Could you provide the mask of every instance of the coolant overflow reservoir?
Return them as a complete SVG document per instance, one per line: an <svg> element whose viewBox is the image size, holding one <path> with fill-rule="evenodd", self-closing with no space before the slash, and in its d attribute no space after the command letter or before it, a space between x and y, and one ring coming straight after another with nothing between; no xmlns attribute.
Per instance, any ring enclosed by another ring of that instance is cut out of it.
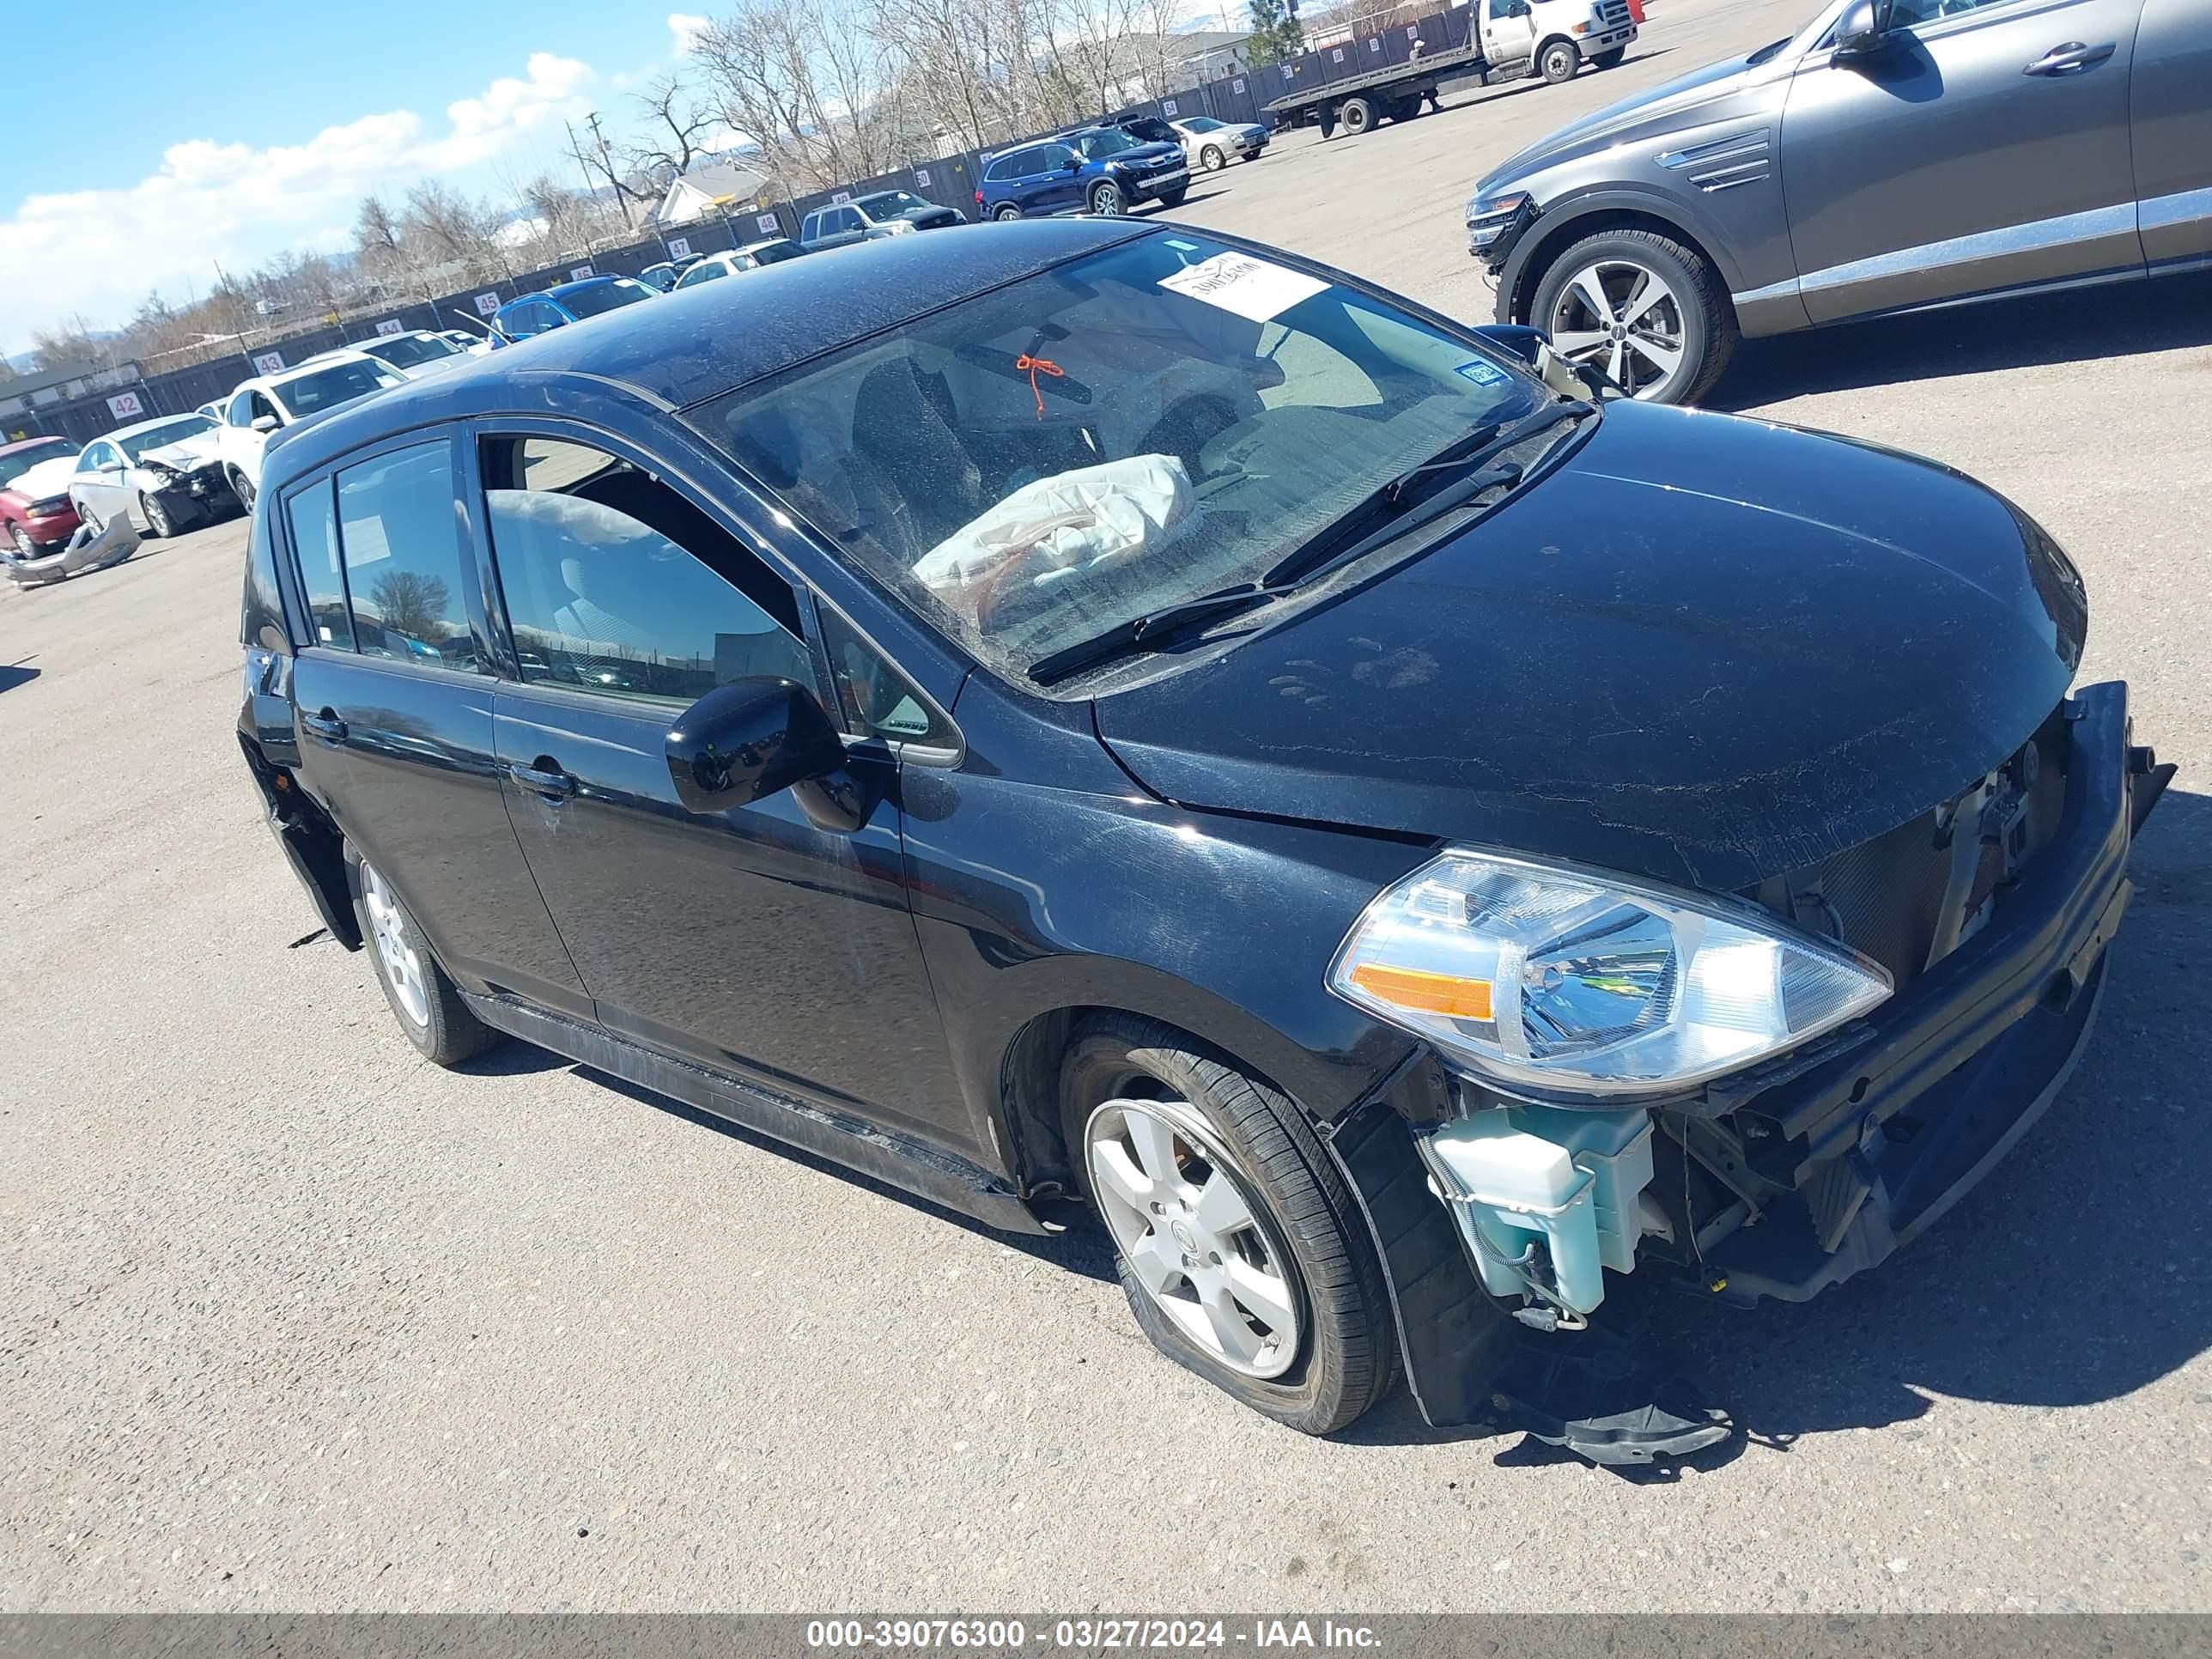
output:
<svg viewBox="0 0 2212 1659"><path fill-rule="evenodd" d="M1579 1313L1595 1310L1604 1296L1602 1268L1631 1271L1641 1229L1640 1194L1652 1176L1651 1120L1646 1111L1586 1112L1518 1105L1486 1110L1448 1124L1418 1143L1444 1198L1455 1216L1486 1289L1507 1297L1527 1292L1529 1246L1541 1243L1559 1300Z"/></svg>

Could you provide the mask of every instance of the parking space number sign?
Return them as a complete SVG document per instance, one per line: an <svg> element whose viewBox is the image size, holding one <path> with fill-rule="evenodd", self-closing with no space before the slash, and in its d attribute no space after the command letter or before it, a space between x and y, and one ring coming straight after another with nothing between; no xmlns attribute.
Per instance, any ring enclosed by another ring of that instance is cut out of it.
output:
<svg viewBox="0 0 2212 1659"><path fill-rule="evenodd" d="M379 321L375 325L375 332L381 337L393 337L402 334L404 331L404 323L398 319L386 319Z"/></svg>
<svg viewBox="0 0 2212 1659"><path fill-rule="evenodd" d="M145 412L141 398L137 392L125 392L107 398L106 402L112 417L118 421L133 420L143 417Z"/></svg>
<svg viewBox="0 0 2212 1659"><path fill-rule="evenodd" d="M666 244L667 252L672 258L685 258L690 257L692 247L686 238L677 237L669 239Z"/></svg>
<svg viewBox="0 0 2212 1659"><path fill-rule="evenodd" d="M501 304L500 297L496 292L477 295L474 300L475 307L481 316L489 318L497 312Z"/></svg>
<svg viewBox="0 0 2212 1659"><path fill-rule="evenodd" d="M769 235L775 235L780 234L781 228L779 221L775 214L762 214L757 217L757 226L761 232Z"/></svg>
<svg viewBox="0 0 2212 1659"><path fill-rule="evenodd" d="M252 356L251 360L256 373L265 375L278 373L285 367L284 360L280 351L271 350Z"/></svg>

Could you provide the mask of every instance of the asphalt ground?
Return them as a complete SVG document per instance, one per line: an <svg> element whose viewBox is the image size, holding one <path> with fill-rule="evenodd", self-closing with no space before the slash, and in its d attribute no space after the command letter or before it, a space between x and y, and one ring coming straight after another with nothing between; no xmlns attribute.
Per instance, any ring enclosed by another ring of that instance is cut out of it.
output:
<svg viewBox="0 0 2212 1659"><path fill-rule="evenodd" d="M2205 574L2212 283L2177 282L1925 317L1748 347L1717 396L1726 408L1874 437L1954 463L2015 496L2070 547L2093 597L2087 678L2130 680L2139 734L2184 770L2142 839L2100 1027L2074 1081L2028 1141L1907 1254L1809 1305L1741 1313L1668 1304L1668 1344L1735 1408L1745 1437L1677 1469L1624 1478L1506 1437L1430 1432L1402 1391L1340 1439L1306 1440L1244 1412L1153 1354L1134 1331L1098 1240L1006 1241L521 1046L456 1075L422 1064L392 1024L363 957L303 939L317 921L264 830L234 742L241 526L204 530L52 591L0 590L0 942L10 995L0 1076L0 1608L32 1609L2208 1609L2212 1314L2205 948L2212 939L2212 585ZM1460 203L1489 164L1577 111L1789 29L1796 7L1661 4L1630 63L1561 88L1455 88L1443 113L1347 141L1289 135L1259 163L1201 182L1181 216L1305 249L1479 321L1489 301L1461 246Z"/></svg>

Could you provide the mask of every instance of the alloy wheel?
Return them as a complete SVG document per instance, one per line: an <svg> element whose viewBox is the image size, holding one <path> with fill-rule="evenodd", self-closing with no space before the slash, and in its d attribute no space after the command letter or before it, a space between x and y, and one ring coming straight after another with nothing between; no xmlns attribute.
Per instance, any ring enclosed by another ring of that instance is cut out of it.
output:
<svg viewBox="0 0 2212 1659"><path fill-rule="evenodd" d="M1547 329L1554 349L1572 362L1598 368L1633 397L1649 399L1660 394L1682 369L1686 356L1684 303L1665 278L1648 265L1613 257L1583 266L1567 281L1553 303Z"/></svg>
<svg viewBox="0 0 2212 1659"><path fill-rule="evenodd" d="M142 495L140 499L141 508L149 530L155 538L167 538L173 535L173 525L166 510L156 497Z"/></svg>
<svg viewBox="0 0 2212 1659"><path fill-rule="evenodd" d="M1000 222L1009 222L1022 217L1020 209L1011 204L1003 204L994 210L993 216Z"/></svg>
<svg viewBox="0 0 2212 1659"><path fill-rule="evenodd" d="M242 473L234 470L230 476L233 490L242 508L250 514L254 505L255 491L252 483Z"/></svg>
<svg viewBox="0 0 2212 1659"><path fill-rule="evenodd" d="M1188 1340L1225 1366L1262 1381L1279 1376L1297 1360L1300 1349L1302 1297L1281 1233L1254 1183L1193 1108L1180 1101L1124 1098L1108 1101L1092 1112L1086 1125L1085 1153L1091 1192L1121 1255L1150 1300Z"/></svg>
<svg viewBox="0 0 2212 1659"><path fill-rule="evenodd" d="M372 866L365 862L360 866L363 906L368 914L379 962L395 999L409 1019L418 1027L428 1027L430 1015L427 977L421 952L410 939L407 915Z"/></svg>
<svg viewBox="0 0 2212 1659"><path fill-rule="evenodd" d="M1206 171L1220 171L1225 165L1222 151L1217 147L1208 146L1202 150L1201 162Z"/></svg>
<svg viewBox="0 0 2212 1659"><path fill-rule="evenodd" d="M1113 216L1120 215L1123 210L1122 199L1117 186L1111 184L1102 184L1094 190L1091 198L1092 212L1098 216Z"/></svg>
<svg viewBox="0 0 2212 1659"><path fill-rule="evenodd" d="M11 539L19 556L26 559L35 557L37 550L24 526L19 523L11 526Z"/></svg>

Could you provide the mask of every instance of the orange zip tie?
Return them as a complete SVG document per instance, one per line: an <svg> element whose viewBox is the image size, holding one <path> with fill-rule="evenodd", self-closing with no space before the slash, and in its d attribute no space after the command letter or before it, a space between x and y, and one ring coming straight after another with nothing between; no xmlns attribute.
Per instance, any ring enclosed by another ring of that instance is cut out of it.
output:
<svg viewBox="0 0 2212 1659"><path fill-rule="evenodd" d="M1055 378L1063 377L1064 370L1054 362L1024 353L1018 356L1014 366L1018 372L1026 371L1029 374L1036 404L1037 418L1042 422L1045 415L1045 408L1037 379L1039 373Z"/></svg>

